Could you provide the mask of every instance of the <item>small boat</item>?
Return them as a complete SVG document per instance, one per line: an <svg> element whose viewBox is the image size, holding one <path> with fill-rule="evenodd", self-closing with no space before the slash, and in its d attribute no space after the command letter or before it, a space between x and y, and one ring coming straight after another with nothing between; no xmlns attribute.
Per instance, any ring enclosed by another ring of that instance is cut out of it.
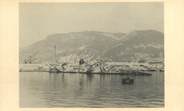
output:
<svg viewBox="0 0 184 111"><path fill-rule="evenodd" d="M122 84L134 84L134 79L129 77L124 78L122 80Z"/></svg>

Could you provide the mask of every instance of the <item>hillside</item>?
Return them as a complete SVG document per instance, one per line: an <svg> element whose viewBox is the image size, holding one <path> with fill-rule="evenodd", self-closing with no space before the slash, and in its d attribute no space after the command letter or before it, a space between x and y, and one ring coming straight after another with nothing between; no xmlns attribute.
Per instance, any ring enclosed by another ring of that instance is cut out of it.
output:
<svg viewBox="0 0 184 111"><path fill-rule="evenodd" d="M154 59L163 59L164 53L164 35L160 32L152 30L147 30L145 31L135 31L130 33L126 36L126 40L124 41L123 41L112 48L106 51L105 55L103 56L107 57L111 57L114 61L128 61L144 59L145 60L149 60L147 61Z"/></svg>
<svg viewBox="0 0 184 111"><path fill-rule="evenodd" d="M159 58L163 56L163 51L164 35L160 32L152 30L146 30L142 31L134 31L128 34L122 33L110 33L106 32L88 31L79 32L61 33L53 34L48 36L43 40L37 42L25 48L20 51L20 63L22 63L24 59L30 56L35 59L34 63L50 63L54 61L54 47L56 44L57 50L57 60L61 62L65 61L69 62L68 61L72 62L77 60L80 58L92 59L99 58L105 58L110 59L114 61L129 61L140 58L145 58L149 59L154 58Z"/></svg>

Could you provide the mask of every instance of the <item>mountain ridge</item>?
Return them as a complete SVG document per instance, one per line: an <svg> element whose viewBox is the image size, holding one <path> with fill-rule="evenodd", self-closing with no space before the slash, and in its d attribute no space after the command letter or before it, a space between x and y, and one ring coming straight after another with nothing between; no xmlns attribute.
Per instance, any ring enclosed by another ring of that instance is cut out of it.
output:
<svg viewBox="0 0 184 111"><path fill-rule="evenodd" d="M49 64L52 60L53 62L54 48L53 48L56 44L57 48L57 59L62 62L68 59L70 61L74 61L80 58L89 58L93 59L98 58L106 58L110 60L117 61L126 61L124 60L130 61L136 59L141 59L145 57L141 57L135 58L136 54L140 56L141 56L141 53L150 59L155 55L156 57L154 58L163 58L164 42L164 34L161 32L153 30L137 30L131 32L127 34L118 32L118 33L105 32L95 31L70 32L68 33L58 33L49 35L44 39L37 42L27 47L20 51L20 63L24 63L22 62L29 56L33 56L31 57L38 59L34 62L37 63L43 63L48 62ZM154 52L149 52L148 50L152 50ZM127 54L122 54L125 53Z"/></svg>

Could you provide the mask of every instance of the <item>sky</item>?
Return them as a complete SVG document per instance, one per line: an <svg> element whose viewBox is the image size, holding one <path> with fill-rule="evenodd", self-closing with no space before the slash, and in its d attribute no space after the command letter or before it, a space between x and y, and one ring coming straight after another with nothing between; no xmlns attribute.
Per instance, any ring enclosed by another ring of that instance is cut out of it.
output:
<svg viewBox="0 0 184 111"><path fill-rule="evenodd" d="M49 35L56 33L66 33L70 32L91 31L117 32L127 33L136 30L144 30L151 29L163 32L163 16L164 18L163 11L163 2L141 2L139 3L21 3L19 7L19 20L20 44L20 48L28 46L35 42L36 42L45 38Z"/></svg>

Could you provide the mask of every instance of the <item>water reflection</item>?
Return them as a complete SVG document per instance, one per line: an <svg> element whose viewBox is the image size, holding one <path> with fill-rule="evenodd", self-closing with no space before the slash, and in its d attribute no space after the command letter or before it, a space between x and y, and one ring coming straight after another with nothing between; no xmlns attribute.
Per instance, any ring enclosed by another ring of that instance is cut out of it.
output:
<svg viewBox="0 0 184 111"><path fill-rule="evenodd" d="M91 85L94 75L90 74L86 74L86 78L88 86L89 85Z"/></svg>
<svg viewBox="0 0 184 111"><path fill-rule="evenodd" d="M146 77L142 76L131 76L135 79L134 84L130 85L122 85L122 79L126 76L116 75L102 75L72 74L67 73L63 74L43 73L20 73L20 103L22 107L159 107L163 106L164 102L164 78L163 73L156 73L151 76Z"/></svg>
<svg viewBox="0 0 184 111"><path fill-rule="evenodd" d="M81 90L82 92L84 85L84 75L80 75L79 78L80 76L79 81L79 90Z"/></svg>

